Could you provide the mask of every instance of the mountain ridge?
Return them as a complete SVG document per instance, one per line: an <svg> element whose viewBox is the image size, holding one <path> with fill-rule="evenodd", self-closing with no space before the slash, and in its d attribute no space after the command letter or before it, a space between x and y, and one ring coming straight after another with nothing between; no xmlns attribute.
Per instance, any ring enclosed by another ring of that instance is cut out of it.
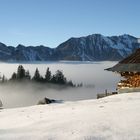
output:
<svg viewBox="0 0 140 140"><path fill-rule="evenodd" d="M50 48L46 46L42 45L36 46L25 46L21 44L20 43L17 47L9 46L5 45L5 44L0 42L0 60L3 61L53 61L66 60L70 60L75 61L73 60L84 61L113 61L120 60L126 57L132 53L137 49L140 48L140 45L139 38L137 38L128 34L121 35L117 36L106 36L99 34L94 34L90 35L81 37L72 37L67 40L59 45L55 48Z"/></svg>

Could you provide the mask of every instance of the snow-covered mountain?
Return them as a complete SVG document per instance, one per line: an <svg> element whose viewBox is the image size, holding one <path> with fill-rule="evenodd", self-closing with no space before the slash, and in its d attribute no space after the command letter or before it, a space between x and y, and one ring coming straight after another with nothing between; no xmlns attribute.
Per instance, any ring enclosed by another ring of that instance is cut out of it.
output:
<svg viewBox="0 0 140 140"><path fill-rule="evenodd" d="M0 46L0 60L5 60L3 61L7 60L18 61L43 61L50 60L52 55L52 53L54 49L49 48L44 46L35 46L37 47L30 46L26 47L22 45L19 44L17 47L7 46L5 44L1 43Z"/></svg>
<svg viewBox="0 0 140 140"><path fill-rule="evenodd" d="M140 47L140 43L138 43L138 39L132 36L128 35L117 36L107 37L104 36L99 34L94 34L84 37L76 38L72 38L58 46L55 51L56 52L56 56L60 56L58 57L61 61L62 59L71 60L87 60L91 61L96 60L119 60L124 58Z"/></svg>
<svg viewBox="0 0 140 140"><path fill-rule="evenodd" d="M38 105L29 107L10 109L6 109L0 110L0 140L139 140L140 138L140 93L127 93L123 94L115 95L100 99L89 100L68 102L51 104L47 105Z"/></svg>
<svg viewBox="0 0 140 140"><path fill-rule="evenodd" d="M8 46L4 45L6 44L0 43L0 60L5 60L26 61L35 61L60 60L72 60L87 61L91 61L116 60L120 60L124 58L133 52L138 48L140 48L140 43L138 38L128 35L115 36L107 37L100 34L95 34L84 37L74 38L71 38L57 47L52 49L52 48L47 47L43 46L39 46L33 47L35 46L30 46L26 47L22 45L18 45L17 47Z"/></svg>

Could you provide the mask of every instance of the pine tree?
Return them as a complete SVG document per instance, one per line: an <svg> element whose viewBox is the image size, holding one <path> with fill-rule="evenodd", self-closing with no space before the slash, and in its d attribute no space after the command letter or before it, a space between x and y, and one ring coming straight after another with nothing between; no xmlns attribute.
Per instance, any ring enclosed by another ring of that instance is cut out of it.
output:
<svg viewBox="0 0 140 140"><path fill-rule="evenodd" d="M17 78L17 74L14 72L12 75L10 80L16 80Z"/></svg>
<svg viewBox="0 0 140 140"><path fill-rule="evenodd" d="M2 79L1 74L0 76L0 82Z"/></svg>
<svg viewBox="0 0 140 140"><path fill-rule="evenodd" d="M28 80L32 79L31 78L29 70L28 69L25 73L25 78Z"/></svg>
<svg viewBox="0 0 140 140"><path fill-rule="evenodd" d="M49 68L48 66L45 76L45 80L46 82L50 82L51 80L51 70L50 72Z"/></svg>
<svg viewBox="0 0 140 140"><path fill-rule="evenodd" d="M57 82L55 75L53 75L51 79L51 83L56 84Z"/></svg>
<svg viewBox="0 0 140 140"><path fill-rule="evenodd" d="M71 80L67 82L67 85L73 87L74 87L74 85L72 81Z"/></svg>
<svg viewBox="0 0 140 140"><path fill-rule="evenodd" d="M20 80L25 78L25 70L23 66L21 65L19 65L17 71L17 79Z"/></svg>
<svg viewBox="0 0 140 140"><path fill-rule="evenodd" d="M59 84L66 84L67 82L67 81L62 71L58 70L57 70L55 75L53 76L52 81L53 82Z"/></svg>
<svg viewBox="0 0 140 140"><path fill-rule="evenodd" d="M2 83L6 82L7 80L4 74L2 77Z"/></svg>
<svg viewBox="0 0 140 140"><path fill-rule="evenodd" d="M38 81L42 80L41 79L41 78L38 68L36 68L33 78L33 80Z"/></svg>

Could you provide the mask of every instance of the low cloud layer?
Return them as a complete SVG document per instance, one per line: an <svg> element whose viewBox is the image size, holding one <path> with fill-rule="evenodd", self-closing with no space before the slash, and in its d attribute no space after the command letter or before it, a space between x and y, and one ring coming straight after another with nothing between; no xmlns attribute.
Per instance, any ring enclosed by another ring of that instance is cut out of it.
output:
<svg viewBox="0 0 140 140"><path fill-rule="evenodd" d="M68 80L72 80L75 84L80 83L82 82L84 86L81 88L67 88L59 89L55 87L48 88L48 87L43 85L37 84L24 84L14 85L0 86L0 98L6 108L17 107L33 105L37 104L37 102L41 99L45 97L56 99L67 100L71 101L72 100L79 100L95 98L97 93L104 92L106 88L110 91L114 91L116 87L116 85L119 80L119 75L112 73L113 72L104 71L104 69L112 66L116 63L112 62L90 63L66 63L62 62L64 63L60 63L34 64L23 64L23 65L25 69L30 71L31 75L35 74L34 73L35 68L38 67L39 70L42 75L45 74L47 67L50 67L50 69L54 74L57 69L63 70L63 71ZM12 64L2 63L1 62L0 67L1 74L3 74L9 78L10 78L11 74L17 70L18 64Z"/></svg>

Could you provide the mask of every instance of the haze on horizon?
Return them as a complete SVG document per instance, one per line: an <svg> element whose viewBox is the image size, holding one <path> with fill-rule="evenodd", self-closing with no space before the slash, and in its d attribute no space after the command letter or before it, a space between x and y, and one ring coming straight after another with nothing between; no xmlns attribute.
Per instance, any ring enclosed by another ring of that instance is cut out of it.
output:
<svg viewBox="0 0 140 140"><path fill-rule="evenodd" d="M74 84L77 84L82 83L83 87L78 88L74 88L66 87L68 88L63 88L60 86L54 85L56 86L52 85L50 87L46 84L36 83L28 83L28 82L16 84L14 83L0 84L0 99L2 102L4 106L4 108L8 108L19 107L35 105L39 100L44 98L45 97L53 99L68 101L94 99L96 98L97 93L104 93L106 89L109 92L116 91L116 86L119 80L120 80L120 76L119 75L112 72L105 71L104 69L112 66L116 64L118 62L113 62L106 61L102 62L84 62L78 63L60 62L48 63L50 62L42 63L34 63L30 64L26 63L22 64L25 69L30 71L30 75L33 77L36 67L44 78L47 67L49 67L52 73L53 74L54 74L56 70L62 70L65 76L68 80L72 80ZM1 66L0 73L2 76L3 74L9 79L13 73L17 71L17 67L19 66L19 63L0 63Z"/></svg>
<svg viewBox="0 0 140 140"><path fill-rule="evenodd" d="M139 6L140 2L139 0L107 0L103 1L103 0L44 0L0 0L0 16L1 20L0 31L0 42L10 45L17 46L18 44L22 44L27 46L32 45L36 46L37 45L44 45L50 47L57 47L61 43L65 41L71 37L77 37L84 36L96 33L98 33L109 36L114 35L129 34L140 38L140 33L139 29L140 21L139 16L140 10Z"/></svg>

